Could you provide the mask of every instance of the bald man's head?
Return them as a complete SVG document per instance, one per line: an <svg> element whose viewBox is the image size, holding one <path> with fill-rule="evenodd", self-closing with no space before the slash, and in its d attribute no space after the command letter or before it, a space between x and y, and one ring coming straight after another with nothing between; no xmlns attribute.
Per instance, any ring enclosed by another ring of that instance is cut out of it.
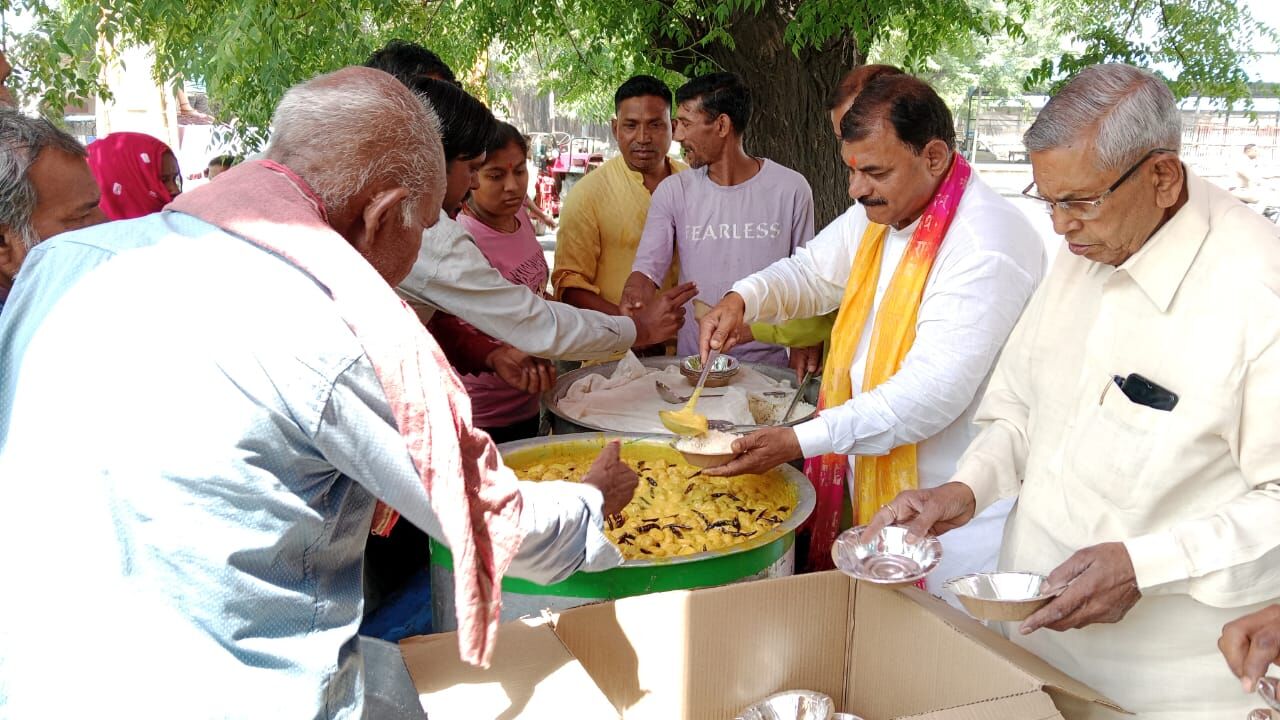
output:
<svg viewBox="0 0 1280 720"><path fill-rule="evenodd" d="M444 181L438 119L424 102L389 74L366 67L349 67L313 79L288 90L278 106L273 121L272 138L265 155L289 167L309 181L331 211L340 210L346 199L392 183L401 184L413 194L429 196L434 180Z"/></svg>
<svg viewBox="0 0 1280 720"><path fill-rule="evenodd" d="M362 244L377 255L378 243L371 233L390 232L393 225L417 229L408 234L418 235L438 217L445 190L445 169L437 117L421 99L387 73L364 67L348 67L297 85L287 92L276 109L267 158L285 165L301 176L323 200L332 226L358 248L385 276L408 272L395 251L386 256L371 257ZM383 221L369 213L381 213L397 209L396 217ZM381 250L393 250L388 243L381 243Z"/></svg>

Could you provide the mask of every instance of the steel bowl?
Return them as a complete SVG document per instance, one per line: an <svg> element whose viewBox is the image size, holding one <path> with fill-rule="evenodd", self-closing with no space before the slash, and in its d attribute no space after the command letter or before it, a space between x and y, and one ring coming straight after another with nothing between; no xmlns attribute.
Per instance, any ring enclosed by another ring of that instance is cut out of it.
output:
<svg viewBox="0 0 1280 720"><path fill-rule="evenodd" d="M623 567L668 566L675 564L691 563L750 550L775 542L794 532L809 516L815 507L816 495L813 485L804 473L787 464L782 464L769 471L780 475L795 491L796 504L791 513L783 522L767 532L722 549L650 560L628 559L623 562ZM617 433L595 433L566 436L546 436L503 443L497 447L503 457L517 463L540 462L543 457L550 459L563 447L566 451L601 450L608 441L621 440L624 458L629 447L645 444L661 447L670 453L674 453L667 436Z"/></svg>
<svg viewBox="0 0 1280 720"><path fill-rule="evenodd" d="M806 690L797 690L778 693L748 707L739 714L737 720L831 720L834 713L834 703L831 697L819 692Z"/></svg>
<svg viewBox="0 0 1280 720"><path fill-rule="evenodd" d="M993 572L972 574L950 579L944 584L944 588L953 593L969 613L977 619L1003 621L1021 621L1046 605L1064 589L1060 587L1048 593L1048 578L1039 574L1020 572Z"/></svg>
<svg viewBox="0 0 1280 720"><path fill-rule="evenodd" d="M705 383L705 387L722 387L728 384L733 376L738 373L740 365L738 359L732 356L721 354L716 357L709 372ZM696 386L701 374L702 368L700 355L690 355L681 360L679 368L682 375L691 386Z"/></svg>
<svg viewBox="0 0 1280 720"><path fill-rule="evenodd" d="M908 530L905 526L888 525L868 541L863 543L859 537L866 526L853 527L839 535L831 551L836 568L856 579L884 585L910 584L919 581L936 568L942 557L942 545L934 535L909 542L906 537Z"/></svg>
<svg viewBox="0 0 1280 720"><path fill-rule="evenodd" d="M605 427L571 417L560 409L559 402L567 394L570 387L579 380L593 374L609 376L617 369L617 361L575 369L558 376L552 388L544 392L541 398L542 405L547 411L552 434L565 434L589 432L599 432L618 433L617 429ZM751 362L739 364L748 367L774 380L795 382L795 373L789 368ZM680 359L673 357L640 357L640 363L649 368L663 369L679 363ZM816 406L820 379L816 377L802 389L802 400ZM779 426L794 426L818 416L816 410L802 417L795 417Z"/></svg>

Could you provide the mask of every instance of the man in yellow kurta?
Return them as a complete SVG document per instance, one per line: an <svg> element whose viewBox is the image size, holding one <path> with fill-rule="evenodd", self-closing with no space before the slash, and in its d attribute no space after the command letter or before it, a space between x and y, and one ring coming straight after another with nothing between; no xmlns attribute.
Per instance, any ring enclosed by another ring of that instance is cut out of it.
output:
<svg viewBox="0 0 1280 720"><path fill-rule="evenodd" d="M1005 532L999 567L1048 574L1050 585L1067 589L1019 626L1005 626L1015 641L1114 699L1143 720L1220 720L1245 717L1256 702L1224 666L1216 645L1223 624L1280 598L1280 440L1274 424L1280 415L1280 232L1263 218L1180 163L1181 116L1169 90L1152 73L1114 63L1087 68L1049 102L1025 137L1035 181L1023 194L1043 202L1067 244L1010 336L975 419L983 429L961 460L953 481L936 488L903 493L876 514L875 525L897 520L918 533L956 528L997 498L1018 496ZM1068 717L1111 717L1110 712L1094 707Z"/></svg>
<svg viewBox="0 0 1280 720"><path fill-rule="evenodd" d="M666 156L672 143L671 90L657 78L642 75L630 78L615 92L615 113L611 126L621 153L581 179L567 196L560 217L552 279L556 299L583 308L620 316L618 304L632 265L648 212L652 191L669 175L688 169L686 164Z"/></svg>

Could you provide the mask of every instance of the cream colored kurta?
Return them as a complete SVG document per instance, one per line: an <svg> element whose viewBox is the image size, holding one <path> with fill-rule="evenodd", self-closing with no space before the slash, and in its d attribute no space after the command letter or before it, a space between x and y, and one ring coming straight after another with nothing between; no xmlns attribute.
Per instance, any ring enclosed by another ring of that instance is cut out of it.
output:
<svg viewBox="0 0 1280 720"><path fill-rule="evenodd" d="M955 478L972 486L980 509L1000 497L1019 496L1007 525L1000 567L1048 573L1078 549L1109 541L1125 542L1144 596L1122 621L1061 633L1041 629L1025 639L1008 627L1015 640L1148 720L1236 720L1259 703L1244 694L1215 647L1223 624L1280 597L1280 289L1280 235L1275 227L1225 193L1188 172L1189 202L1119 269L1062 252L1013 332L975 418L984 429L962 459ZM1170 413L1131 403L1111 379L1136 372L1181 396Z"/></svg>

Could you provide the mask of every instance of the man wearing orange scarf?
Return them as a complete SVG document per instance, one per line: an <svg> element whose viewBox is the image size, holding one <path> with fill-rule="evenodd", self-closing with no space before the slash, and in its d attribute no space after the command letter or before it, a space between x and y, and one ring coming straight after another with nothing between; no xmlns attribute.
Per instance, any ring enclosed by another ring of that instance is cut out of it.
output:
<svg viewBox="0 0 1280 720"><path fill-rule="evenodd" d="M818 492L818 505L809 525L808 568L830 567L830 547L838 530L846 486L852 495L856 522L862 524L901 489L945 483L970 439L973 405L1005 340L1042 274L1043 245L1022 213L981 181L957 152L951 113L929 85L906 74L875 78L860 92L842 122L841 156L849 170L849 195L858 203L829 226L807 248L737 283L701 324L701 349L731 346L743 322L777 322L839 310L820 393L821 416L794 428L773 428L752 434L735 443L739 458L708 475L753 472L802 457ZM947 538L942 566L930 577L941 579L994 567L1008 504L995 507L962 535Z"/></svg>

